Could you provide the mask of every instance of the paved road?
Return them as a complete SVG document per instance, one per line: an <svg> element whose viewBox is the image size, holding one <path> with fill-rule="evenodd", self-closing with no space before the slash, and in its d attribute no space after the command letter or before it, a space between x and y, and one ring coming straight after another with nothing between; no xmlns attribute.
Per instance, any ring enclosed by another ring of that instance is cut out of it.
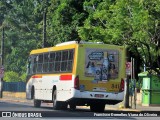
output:
<svg viewBox="0 0 160 120"><path fill-rule="evenodd" d="M111 119L122 119L129 120L138 119L142 119L142 117L138 117L134 116L129 117L127 111L120 111L118 112L114 110L107 110L103 113L97 113L89 112L91 111L87 108L78 108L77 110L73 111L69 110L69 109L64 111L62 110L53 110L52 108L52 104L47 104L46 102L44 105L43 103L41 108L34 108L32 104L33 103L23 103L17 102L17 103L9 101L0 101L0 116L2 116L7 118L3 118L3 119L4 120L11 120L15 119L16 120L23 117L23 119L31 120L31 118L25 118L28 117L36 117L36 120L53 119L60 119L58 120L65 119L81 119L83 118L84 120L93 119L98 119L102 120ZM9 116L9 115L13 117L12 118L5 117L7 116ZM132 114L136 114L136 112L132 112ZM119 114L118 116L113 116L116 115ZM156 118L153 119L156 120ZM1 120L2 118L0 118ZM122 117L123 116L125 117Z"/></svg>

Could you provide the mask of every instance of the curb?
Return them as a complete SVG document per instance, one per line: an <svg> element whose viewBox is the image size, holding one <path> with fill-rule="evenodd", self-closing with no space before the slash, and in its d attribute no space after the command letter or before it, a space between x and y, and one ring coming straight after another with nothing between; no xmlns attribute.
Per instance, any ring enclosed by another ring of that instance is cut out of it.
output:
<svg viewBox="0 0 160 120"><path fill-rule="evenodd" d="M124 111L137 112L141 112L141 110L134 109L124 108L117 108L109 107L105 107L105 109L110 110L115 110Z"/></svg>
<svg viewBox="0 0 160 120"><path fill-rule="evenodd" d="M21 98L15 98L17 99L11 98L0 98L0 101L6 102L4 101L13 102L28 103L32 103L32 100L24 100L26 99L22 100Z"/></svg>
<svg viewBox="0 0 160 120"><path fill-rule="evenodd" d="M119 108L109 107L107 106L106 105L105 110L113 110L118 111L116 110L120 111L124 111L137 112L141 112L141 110L128 108ZM90 107L88 106L79 106L79 108L90 109Z"/></svg>
<svg viewBox="0 0 160 120"><path fill-rule="evenodd" d="M22 99L26 99L26 92L13 92L3 91L3 96L7 98L7 97L10 98L14 98L19 99L17 98Z"/></svg>

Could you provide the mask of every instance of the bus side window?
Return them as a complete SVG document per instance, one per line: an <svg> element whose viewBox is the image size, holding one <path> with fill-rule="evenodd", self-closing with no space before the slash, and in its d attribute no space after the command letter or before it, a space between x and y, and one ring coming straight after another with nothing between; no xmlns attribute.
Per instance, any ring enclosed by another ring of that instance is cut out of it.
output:
<svg viewBox="0 0 160 120"><path fill-rule="evenodd" d="M38 55L34 55L33 62L33 72L34 74L38 71L36 71L37 67L38 57Z"/></svg>
<svg viewBox="0 0 160 120"><path fill-rule="evenodd" d="M28 62L28 74L30 74L30 75L35 73L36 71L35 72L36 64L36 55L31 55L30 57L29 55Z"/></svg>
<svg viewBox="0 0 160 120"><path fill-rule="evenodd" d="M68 56L69 58L68 54L68 50L64 50L66 51L62 51L62 58L61 67L61 71L62 71L66 72L67 70L67 66Z"/></svg>
<svg viewBox="0 0 160 120"><path fill-rule="evenodd" d="M69 50L69 60L73 60L74 51L73 50Z"/></svg>
<svg viewBox="0 0 160 120"><path fill-rule="evenodd" d="M67 71L72 71L73 61L74 51L73 50L69 50L69 56L67 64Z"/></svg>
<svg viewBox="0 0 160 120"><path fill-rule="evenodd" d="M43 61L44 61L43 64L43 71L44 73L48 72L48 68L49 60L49 53L44 53L43 58L44 56Z"/></svg>
<svg viewBox="0 0 160 120"><path fill-rule="evenodd" d="M29 56L28 59L27 70L27 74L31 74L31 56Z"/></svg>
<svg viewBox="0 0 160 120"><path fill-rule="evenodd" d="M61 61L61 51L57 52L56 51L55 64L55 72L60 72L60 67L61 63L60 65Z"/></svg>
<svg viewBox="0 0 160 120"><path fill-rule="evenodd" d="M43 54L40 54L38 57L37 69L37 73L41 73L43 69L43 65L42 67L43 63Z"/></svg>
<svg viewBox="0 0 160 120"><path fill-rule="evenodd" d="M50 53L49 58L49 72L54 72L54 68L55 64L54 66L55 60L55 52L51 52L53 53Z"/></svg>

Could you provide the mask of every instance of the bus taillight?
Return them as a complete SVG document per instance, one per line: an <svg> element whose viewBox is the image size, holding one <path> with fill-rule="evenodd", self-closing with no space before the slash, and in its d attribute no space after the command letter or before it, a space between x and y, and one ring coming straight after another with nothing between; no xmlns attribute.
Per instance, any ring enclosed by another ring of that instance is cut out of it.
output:
<svg viewBox="0 0 160 120"><path fill-rule="evenodd" d="M79 76L76 76L74 80L74 88L78 90L79 90Z"/></svg>
<svg viewBox="0 0 160 120"><path fill-rule="evenodd" d="M65 81L72 80L72 75L60 75L60 80Z"/></svg>
<svg viewBox="0 0 160 120"><path fill-rule="evenodd" d="M121 86L120 84L121 88L120 86L120 91L124 91L124 80L125 79L121 78Z"/></svg>

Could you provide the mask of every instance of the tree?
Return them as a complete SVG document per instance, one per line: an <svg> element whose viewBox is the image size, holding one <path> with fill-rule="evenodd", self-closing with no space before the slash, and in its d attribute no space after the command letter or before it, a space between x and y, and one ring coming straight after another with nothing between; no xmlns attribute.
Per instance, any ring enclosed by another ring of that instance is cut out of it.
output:
<svg viewBox="0 0 160 120"><path fill-rule="evenodd" d="M5 50L6 56L5 68L8 70L11 70L20 74L21 74L22 70L24 73L24 68L22 67L26 64L27 56L29 53L29 51L34 48L36 44L34 43L38 42L34 34L35 23L33 22L32 22L34 17L32 16L31 15L33 11L33 9L30 9L34 6L31 3L31 1L23 2L25 1L13 1L11 4L13 8L8 14L8 30L6 30ZM28 5L29 3L29 7ZM11 23L13 24L10 24Z"/></svg>
<svg viewBox="0 0 160 120"><path fill-rule="evenodd" d="M72 41L75 40L79 41L80 39L78 35L77 29L78 27L83 25L83 22L85 18L87 15L85 11L83 9L83 0L78 1L74 0L61 0L63 1L57 0L52 0L51 3L50 7L48 9L48 19L51 19L51 21L48 20L48 35L49 37L48 42L52 45L56 44L57 43L68 41Z"/></svg>
<svg viewBox="0 0 160 120"><path fill-rule="evenodd" d="M26 69L25 64L26 66L27 56L28 56L31 49L36 48L38 42L39 42L36 35L37 31L34 16L32 13L33 13L34 9L32 0L25 1L11 0L12 1L8 0L9 1L3 0L5 1L1 1L0 3L2 6L2 11L0 12L1 20L1 26L6 28L5 29L5 60L4 66L5 64L5 70L13 72L13 71L19 75L19 77L24 74L25 74Z"/></svg>
<svg viewBox="0 0 160 120"><path fill-rule="evenodd" d="M82 39L96 41L102 41L105 43L107 43L119 45L127 45L133 53L135 56L139 56L144 63L145 63L148 68L148 70L153 70L160 74L160 69L156 69L160 67L160 52L159 45L160 47L159 40L159 31L160 33L159 26L159 16L160 12L159 9L160 7L159 0L151 1L147 0L143 0L139 1L135 0L130 1L124 0L114 0L106 1L104 0L100 1L96 0L92 0L84 3L84 6L89 14L89 16L85 21L85 22L84 26L79 28L79 34Z"/></svg>
<svg viewBox="0 0 160 120"><path fill-rule="evenodd" d="M10 72L6 72L4 78L5 81L8 82L16 82L21 81L20 77L19 77L18 73L11 71Z"/></svg>
<svg viewBox="0 0 160 120"><path fill-rule="evenodd" d="M26 70L27 57L32 49L40 48L42 47L43 29L43 14L46 10L46 18L47 23L46 30L47 40L48 46L52 46L58 43L62 42L75 40L80 41L80 40L93 41L101 41L105 43L120 45L127 45L130 50L135 56L145 63L150 71L154 70L160 74L159 70L155 68L160 68L160 20L160 0L149 1L151 0L134 0L130 1L124 0L88 0L31 0L23 1L19 0L0 0L0 29L5 26L5 69L8 71L13 71L19 74L19 76L23 75Z"/></svg>

